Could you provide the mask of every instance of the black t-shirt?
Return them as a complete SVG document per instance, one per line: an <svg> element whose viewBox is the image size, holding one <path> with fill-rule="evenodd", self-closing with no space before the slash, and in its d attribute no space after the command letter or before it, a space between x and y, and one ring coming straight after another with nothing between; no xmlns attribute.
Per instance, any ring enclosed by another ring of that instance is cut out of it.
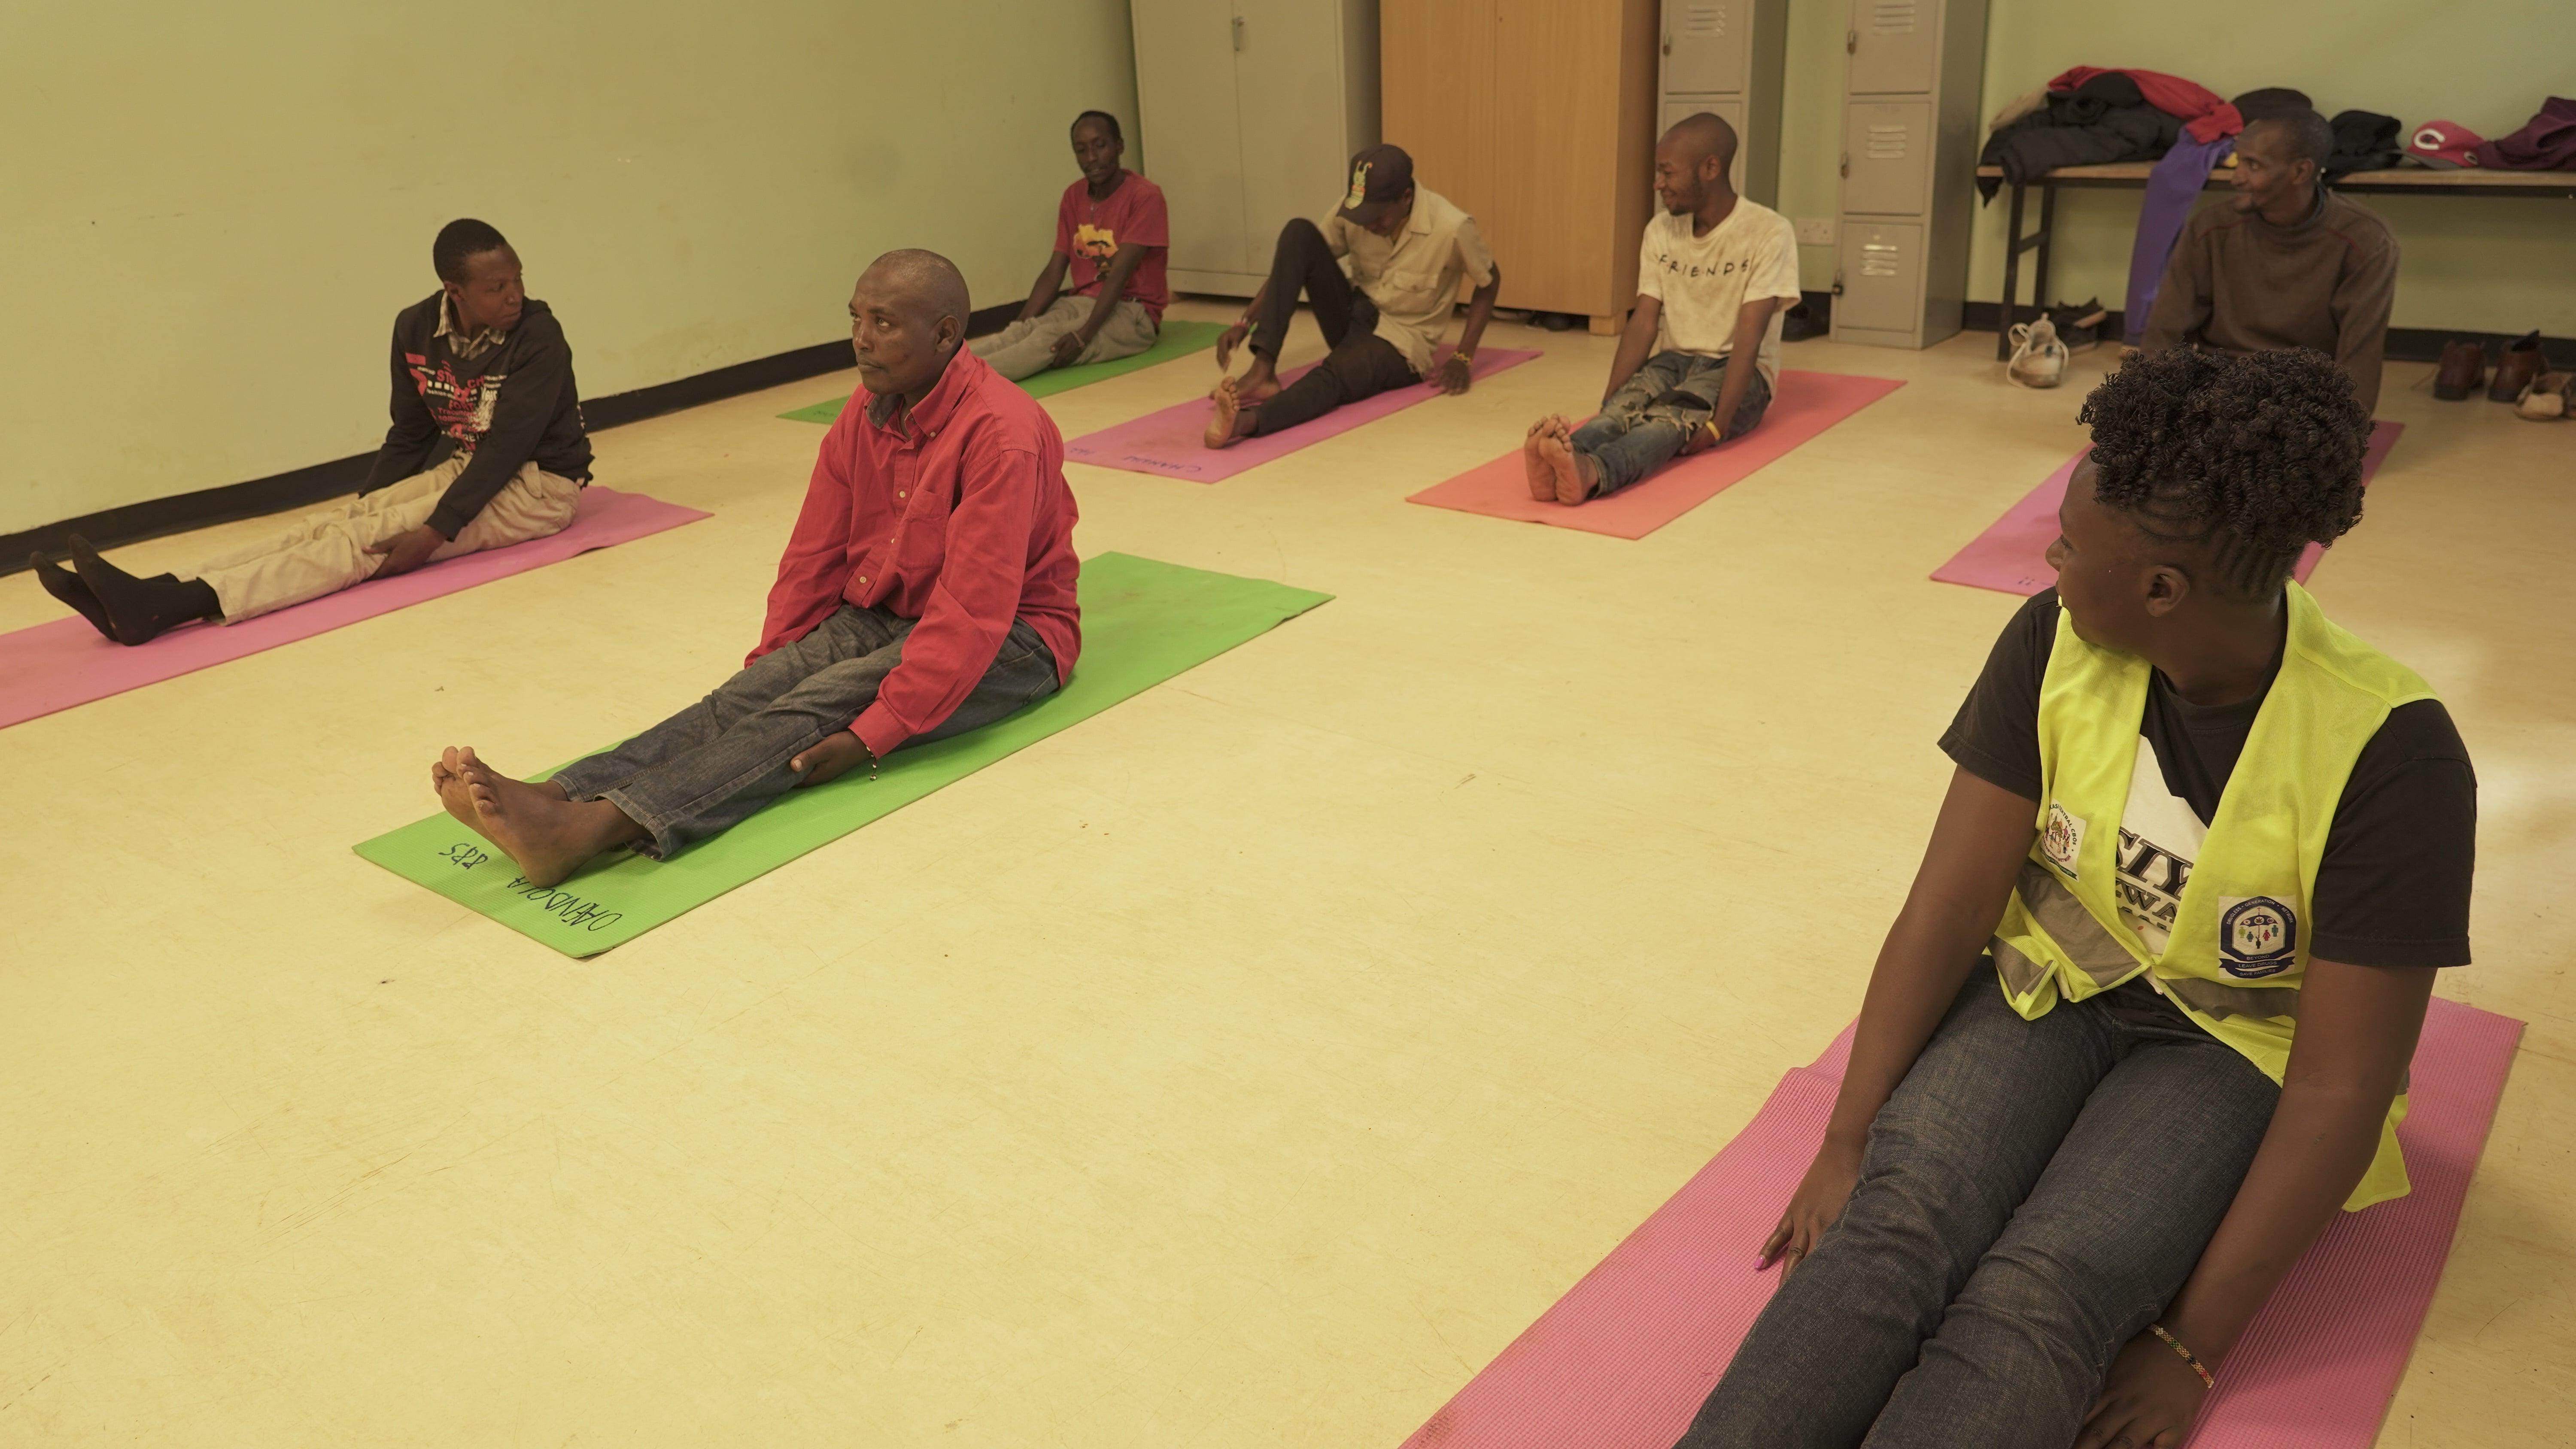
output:
<svg viewBox="0 0 2576 1449"><path fill-rule="evenodd" d="M2439 700L2399 705L2361 750L2339 800L2313 887L2311 956L2358 965L2448 967L2470 962L2469 915L2475 841L2475 779L2464 745ZM2140 735L2152 749L2152 767L2142 758L2120 834L2119 892L2123 915L2156 949L2264 697L2208 708L2189 703L2158 670L2152 675ZM2039 803L2042 774L2037 725L2041 684L2056 638L2060 608L2054 589L2035 594L2006 624L1977 682L1939 743L1956 764L1999 788ZM2153 790L2149 768L2161 775L2163 791Z"/></svg>

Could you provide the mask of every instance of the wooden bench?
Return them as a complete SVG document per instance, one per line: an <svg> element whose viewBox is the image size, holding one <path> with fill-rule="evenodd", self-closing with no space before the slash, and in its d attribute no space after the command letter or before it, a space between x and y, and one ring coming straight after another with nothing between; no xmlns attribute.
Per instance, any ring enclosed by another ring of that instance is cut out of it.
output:
<svg viewBox="0 0 2576 1449"><path fill-rule="evenodd" d="M2055 194L2061 188L2143 188L2154 168L2154 162L2128 162L2058 168L2011 187L2007 250L1997 348L1998 359L2010 357L2010 328L2023 319L2017 299L2021 255L2034 250L2032 321L2044 312L2051 256ZM2519 196L2576 199L2576 171L2544 172L2406 167L2351 173L2333 183L2333 189L2348 194L2447 196ZM2022 232L2026 191L2033 186L2041 191L2037 231L2025 237ZM2206 187L2223 189L2230 184L2231 168L2213 169ZM1982 166L1975 172L1980 180L2003 178L2002 167Z"/></svg>

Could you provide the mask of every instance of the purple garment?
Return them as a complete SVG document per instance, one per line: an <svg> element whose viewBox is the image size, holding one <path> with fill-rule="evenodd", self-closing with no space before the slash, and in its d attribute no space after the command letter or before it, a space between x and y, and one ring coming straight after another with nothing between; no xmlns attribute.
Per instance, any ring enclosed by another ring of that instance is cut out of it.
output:
<svg viewBox="0 0 2576 1449"><path fill-rule="evenodd" d="M2478 144L2473 150L2480 165L2487 168L2514 170L2576 170L2576 99L2551 97L2529 123L2510 136Z"/></svg>
<svg viewBox="0 0 2576 1449"><path fill-rule="evenodd" d="M2141 341L2172 250L2193 211L2212 169L2234 152L2235 138L2230 136L2206 143L2194 140L2186 131L2157 163L2148 180L2134 243L2123 321L2124 342L2133 346Z"/></svg>

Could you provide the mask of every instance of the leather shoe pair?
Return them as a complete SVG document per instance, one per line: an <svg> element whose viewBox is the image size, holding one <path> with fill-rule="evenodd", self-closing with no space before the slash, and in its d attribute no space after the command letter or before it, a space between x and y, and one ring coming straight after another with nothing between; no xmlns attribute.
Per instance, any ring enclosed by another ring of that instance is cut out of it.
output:
<svg viewBox="0 0 2576 1449"><path fill-rule="evenodd" d="M2444 344L2434 384L2434 393L2437 399L2448 401L2463 400L2485 381L2485 357L2482 345L2474 340L2458 339Z"/></svg>
<svg viewBox="0 0 2576 1449"><path fill-rule="evenodd" d="M2489 401L2511 404L2517 403L2528 388L2547 368L2538 330L2505 345L2487 392Z"/></svg>

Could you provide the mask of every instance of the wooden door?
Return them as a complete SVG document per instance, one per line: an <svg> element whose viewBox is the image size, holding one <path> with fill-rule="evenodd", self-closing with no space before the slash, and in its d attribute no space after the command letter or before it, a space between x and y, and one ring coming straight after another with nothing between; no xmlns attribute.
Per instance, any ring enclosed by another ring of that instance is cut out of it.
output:
<svg viewBox="0 0 2576 1449"><path fill-rule="evenodd" d="M1131 0L1139 99L1139 119L1152 176L1167 196L1171 242L1167 260L1176 287L1223 290L1215 277L1236 277L1254 270L1246 228L1244 149L1238 116L1234 29L1228 7L1203 0Z"/></svg>

